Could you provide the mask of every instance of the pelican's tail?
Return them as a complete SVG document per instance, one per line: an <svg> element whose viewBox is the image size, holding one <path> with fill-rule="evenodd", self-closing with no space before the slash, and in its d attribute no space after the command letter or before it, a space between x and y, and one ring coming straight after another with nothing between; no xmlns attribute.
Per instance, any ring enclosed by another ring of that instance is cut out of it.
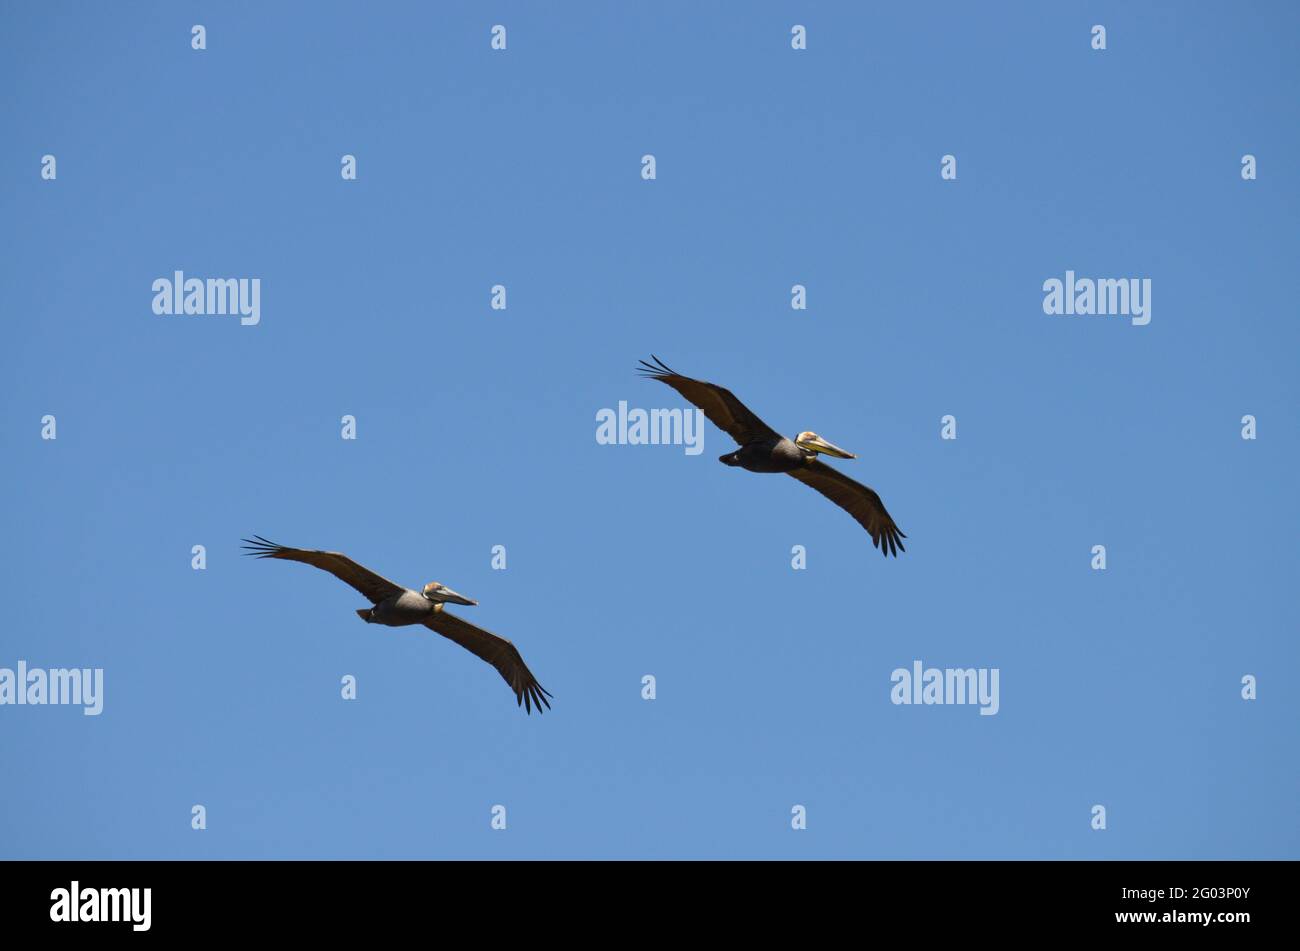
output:
<svg viewBox="0 0 1300 951"><path fill-rule="evenodd" d="M366 609L357 609L356 612L359 617L364 621L370 623L373 608L368 608Z"/></svg>

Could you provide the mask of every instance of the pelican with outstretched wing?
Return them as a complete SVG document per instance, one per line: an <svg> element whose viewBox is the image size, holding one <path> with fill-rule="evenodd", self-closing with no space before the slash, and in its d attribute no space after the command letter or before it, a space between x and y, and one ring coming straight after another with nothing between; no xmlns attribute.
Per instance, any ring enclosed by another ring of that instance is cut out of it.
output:
<svg viewBox="0 0 1300 951"><path fill-rule="evenodd" d="M444 604L477 605L474 601L437 582L430 582L419 592L405 588L374 573L341 553L289 548L255 535L253 540L245 539L246 554L261 558L283 559L305 563L329 572L355 589L371 602L371 607L355 611L363 621L394 627L421 624L453 641L493 666L507 682L529 714L534 706L541 712L550 705L546 698L551 696L536 680L511 642L445 611Z"/></svg>
<svg viewBox="0 0 1300 951"><path fill-rule="evenodd" d="M893 521L876 492L852 479L818 459L819 453L849 460L857 457L810 431L801 432L792 440L779 434L760 419L726 388L678 374L654 356L654 363L640 360L642 373L671 387L702 411L708 419L734 439L741 448L718 458L724 464L760 473L785 473L814 489L847 512L868 531L875 546L886 556L905 550L901 539L907 537Z"/></svg>

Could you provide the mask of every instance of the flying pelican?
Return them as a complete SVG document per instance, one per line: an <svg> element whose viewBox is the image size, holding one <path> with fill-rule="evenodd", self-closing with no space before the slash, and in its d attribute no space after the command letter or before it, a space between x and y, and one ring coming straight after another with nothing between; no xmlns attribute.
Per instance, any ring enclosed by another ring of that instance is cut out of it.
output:
<svg viewBox="0 0 1300 951"><path fill-rule="evenodd" d="M721 463L760 473L785 473L814 489L846 511L870 533L874 545L886 556L905 550L901 540L907 536L898 529L876 492L820 461L817 454L855 460L855 455L836 446L813 432L803 431L793 441L778 434L723 387L677 374L655 356L654 364L642 360L638 369L647 376L669 385L702 411L714 424L727 433L740 445L740 449L719 457Z"/></svg>
<svg viewBox="0 0 1300 951"><path fill-rule="evenodd" d="M425 585L421 593L402 587L372 572L341 553L289 548L255 535L253 540L244 539L246 554L261 558L275 558L302 562L329 572L355 589L373 603L371 607L355 611L364 622L395 627L422 624L465 648L496 668L514 692L520 705L524 705L528 714L535 705L540 713L551 706L546 698L551 696L536 680L511 642L445 611L444 602L472 606L478 603L435 581Z"/></svg>

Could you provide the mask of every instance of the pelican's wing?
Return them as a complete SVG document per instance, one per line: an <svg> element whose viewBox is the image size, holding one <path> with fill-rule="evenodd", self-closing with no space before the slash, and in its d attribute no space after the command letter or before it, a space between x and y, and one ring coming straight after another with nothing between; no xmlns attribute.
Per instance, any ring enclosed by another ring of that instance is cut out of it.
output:
<svg viewBox="0 0 1300 951"><path fill-rule="evenodd" d="M360 565L341 553L289 548L269 541L259 536L254 536L254 540L244 539L246 554L262 558L273 558L291 560L308 564L329 572L358 591L373 603L377 604L393 595L400 594L405 589Z"/></svg>
<svg viewBox="0 0 1300 951"><path fill-rule="evenodd" d="M805 466L787 473L793 477L816 490L846 511L870 533L874 544L885 556L906 550L901 540L907 536L900 531L886 510L877 493L818 459Z"/></svg>
<svg viewBox="0 0 1300 951"><path fill-rule="evenodd" d="M780 435L759 418L728 390L720 386L677 374L660 361L658 357L653 357L655 364L641 360L641 372L672 387L704 413L706 417L741 445L768 438L779 439Z"/></svg>
<svg viewBox="0 0 1300 951"><path fill-rule="evenodd" d="M551 696L538 682L526 665L518 650L511 642L442 609L422 622L429 628L460 645L496 668L515 693L518 704L525 706L528 713L535 707L541 712L550 705L546 698Z"/></svg>

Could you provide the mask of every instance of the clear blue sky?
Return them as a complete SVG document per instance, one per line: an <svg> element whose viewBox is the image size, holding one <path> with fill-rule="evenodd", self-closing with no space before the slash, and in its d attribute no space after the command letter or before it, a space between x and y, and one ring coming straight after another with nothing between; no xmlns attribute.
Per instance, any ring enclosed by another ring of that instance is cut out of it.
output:
<svg viewBox="0 0 1300 951"><path fill-rule="evenodd" d="M720 4L6 4L0 15L3 451L0 665L104 667L105 710L0 706L0 857L558 857L1297 858L1297 421L1300 11L1293 4ZM632 372L653 351L679 370L727 385L782 433L813 429L861 457L838 465L878 489L908 537L906 555L886 563L848 516L794 481L719 466L731 444L711 426L701 456L670 447L597 445L599 408L683 406L675 393ZM255 532L292 545L337 549L412 587L437 579L481 601L466 616L514 640L555 701L544 717L525 717L494 670L430 632L363 626L356 592L311 567L239 558L239 538ZM261 278L261 323L154 316L150 283L179 269L192 276ZM1041 283L1065 273L1153 280L1152 323L1045 316ZM1000 712L890 704L890 671L914 662L1000 669ZM508 50L489 50L492 23L508 26ZM792 284L808 286L808 311L789 308ZM793 23L808 26L809 49L789 49ZM1108 50L1090 49L1091 24L1107 25ZM359 700L339 699L342 675L358 677ZM1242 154L1258 156L1258 181L1241 180ZM192 804L207 806L208 830L190 830ZM958 157L958 180L939 179L943 154ZM1259 700L1240 699L1244 674L1259 677ZM807 831L790 829L791 805L808 807ZM357 156L358 180L340 179L341 155ZM495 283L508 287L508 310L488 308ZM488 828L496 803L508 807L508 831ZM207 26L207 50L190 49L191 24ZM57 156L57 180L40 180L41 155ZM642 154L657 156L657 181L640 179ZM1243 414L1258 418L1258 440L1239 438ZM1106 832L1089 828L1093 804L1108 808ZM944 414L958 418L958 440L939 439ZM358 440L340 439L342 415L358 418ZM641 700L642 675L657 676L658 700ZM57 441L39 438L43 415L57 416ZM1107 545L1108 569L1090 570L1094 544ZM194 544L208 547L207 570L190 569ZM507 570L491 569L491 546L507 546ZM790 569L794 544L807 547L807 570Z"/></svg>

